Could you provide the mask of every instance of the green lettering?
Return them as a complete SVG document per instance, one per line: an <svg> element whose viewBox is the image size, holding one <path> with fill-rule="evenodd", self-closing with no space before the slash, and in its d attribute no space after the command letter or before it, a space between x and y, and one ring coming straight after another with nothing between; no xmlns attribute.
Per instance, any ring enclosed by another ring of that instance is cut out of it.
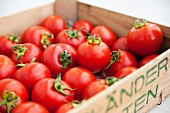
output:
<svg viewBox="0 0 170 113"><path fill-rule="evenodd" d="M151 96L155 98L157 97L158 85L157 83L156 88L155 94L151 91L153 90L149 90L147 95L147 99L146 104L150 103L149 102L149 95L153 95Z"/></svg>
<svg viewBox="0 0 170 113"><path fill-rule="evenodd" d="M147 71L146 76L146 86L155 80L156 80L156 77L152 77L155 73L156 75L156 71L152 71L156 68L157 65L153 66L150 70ZM149 80L150 77L151 77L153 78Z"/></svg>
<svg viewBox="0 0 170 113"><path fill-rule="evenodd" d="M108 112L114 108L114 107L118 107L118 106L113 96L109 96L107 97L109 101L108 100L108 104L105 112L107 113ZM114 90L113 95L115 92Z"/></svg>
<svg viewBox="0 0 170 113"><path fill-rule="evenodd" d="M144 84L144 76L142 75L138 77L135 81L135 88L134 91L135 89L135 94L141 90L143 88ZM142 83L141 86L137 83ZM140 80L142 81L139 81Z"/></svg>
<svg viewBox="0 0 170 113"><path fill-rule="evenodd" d="M145 105L141 103L144 103L145 99L144 96L145 98L146 94L143 94L142 96L138 98L135 102L135 106L134 113L136 113L141 110L144 106ZM139 107L137 110L138 105ZM142 106L139 106L140 105Z"/></svg>
<svg viewBox="0 0 170 113"><path fill-rule="evenodd" d="M126 111L126 113L129 113L129 107L133 105L134 104L132 104L128 105L124 110L123 108L123 112Z"/></svg>
<svg viewBox="0 0 170 113"><path fill-rule="evenodd" d="M124 94L130 97L133 95L133 82L131 82L131 90L129 94L125 89L121 89L120 104L121 103L122 105L123 98L123 94Z"/></svg>
<svg viewBox="0 0 170 113"><path fill-rule="evenodd" d="M158 78L160 75L160 70L164 69L165 70L167 71L168 67L167 69L168 59L167 57L165 58L160 62L158 64Z"/></svg>

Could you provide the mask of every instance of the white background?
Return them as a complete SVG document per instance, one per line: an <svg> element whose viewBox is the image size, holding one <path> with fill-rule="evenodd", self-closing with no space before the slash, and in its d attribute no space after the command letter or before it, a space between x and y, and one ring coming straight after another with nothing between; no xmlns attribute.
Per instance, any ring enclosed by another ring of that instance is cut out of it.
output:
<svg viewBox="0 0 170 113"><path fill-rule="evenodd" d="M113 11L120 12L124 14L130 15L136 17L144 18L150 21L158 23L163 25L170 26L170 0L78 0L78 1L87 3L93 5L97 6ZM45 4L55 1L53 0L0 0L0 17L6 16L19 12L32 8ZM152 110L148 113L170 113L170 97L168 97L163 103Z"/></svg>

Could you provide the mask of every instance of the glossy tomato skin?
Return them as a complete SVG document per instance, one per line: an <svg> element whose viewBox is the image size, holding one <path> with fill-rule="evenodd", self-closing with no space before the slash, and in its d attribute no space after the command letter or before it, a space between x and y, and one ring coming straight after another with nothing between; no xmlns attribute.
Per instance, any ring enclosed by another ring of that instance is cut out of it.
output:
<svg viewBox="0 0 170 113"><path fill-rule="evenodd" d="M127 38L128 46L129 50L130 50L135 54L139 56L146 56L152 54L157 53L161 47L163 39L163 35L161 30L157 25L149 23L147 23L144 27L140 28L137 29L133 27L129 32Z"/></svg>
<svg viewBox="0 0 170 113"><path fill-rule="evenodd" d="M65 21L62 17L54 15L51 15L47 17L42 21L41 26L43 26L50 30L55 36L59 33L57 32L59 32L64 29L66 29L67 26Z"/></svg>
<svg viewBox="0 0 170 113"><path fill-rule="evenodd" d="M71 104L67 103L66 103L64 104L58 108L55 112L56 113L65 113L74 108L73 107Z"/></svg>
<svg viewBox="0 0 170 113"><path fill-rule="evenodd" d="M143 66L158 56L160 55L158 54L151 54L153 55L149 55L143 58L139 63L139 67L142 67Z"/></svg>
<svg viewBox="0 0 170 113"><path fill-rule="evenodd" d="M90 33L94 27L94 26L90 21L84 20L80 20L76 21L73 25L73 28L79 30L77 29L81 29L81 31L83 31L87 36L89 32Z"/></svg>
<svg viewBox="0 0 170 113"><path fill-rule="evenodd" d="M47 28L40 26L33 26L31 27L26 29L23 34L21 39L22 43L32 43L36 45L41 49L43 50L43 45L41 43L41 38L42 40L43 33L47 33L52 35L51 30L50 32ZM49 38L47 39L52 43L50 44L54 43L54 37L52 36Z"/></svg>
<svg viewBox="0 0 170 113"><path fill-rule="evenodd" d="M122 78L127 76L138 69L139 68L131 66L127 66L123 68L122 68L118 71L115 73L114 77L118 78Z"/></svg>
<svg viewBox="0 0 170 113"><path fill-rule="evenodd" d="M34 62L34 63L27 64L27 65L17 70L15 74L14 75L14 79L18 80L19 81L26 87L28 92L31 93L32 90L36 83L40 80L44 78L51 78L51 74L49 69L43 64L38 62Z"/></svg>
<svg viewBox="0 0 170 113"><path fill-rule="evenodd" d="M16 43L8 39L9 35L5 36L0 36L0 54L7 55L5 56L11 57L12 53L12 45L13 47Z"/></svg>
<svg viewBox="0 0 170 113"><path fill-rule="evenodd" d="M85 90L83 94L83 98L82 96L83 99L88 99L94 96L100 92L104 90L109 87L106 83L105 80L106 79L99 79L89 84L88 86Z"/></svg>
<svg viewBox="0 0 170 113"><path fill-rule="evenodd" d="M83 93L87 86L92 82L96 80L96 79L93 73L86 69L81 67L75 67L71 68L65 73L63 77L63 81L67 82L74 90L75 88L75 99L77 100L81 100L82 98Z"/></svg>
<svg viewBox="0 0 170 113"><path fill-rule="evenodd" d="M117 61L113 63L110 67L104 70L104 74L105 73L107 77L110 76L112 76L118 71L122 68L128 66L132 66L137 67L137 61L135 57L130 52L121 50L120 53L120 55Z"/></svg>
<svg viewBox="0 0 170 113"><path fill-rule="evenodd" d="M26 89L23 84L17 81L18 80L10 79L4 79L0 80L0 102L1 102L3 98L2 99L2 95L3 91L7 90L12 91L18 96L20 97L20 100L16 102L16 104L17 106L23 103L28 101L28 93ZM0 113L7 113L7 109L6 105L2 105L1 107L0 105ZM11 110L15 109L11 107Z"/></svg>
<svg viewBox="0 0 170 113"><path fill-rule="evenodd" d="M116 43L113 43L112 47L112 51L118 50L118 49L122 50L129 51L127 44L127 37L125 36L120 38L119 38L114 42Z"/></svg>
<svg viewBox="0 0 170 113"><path fill-rule="evenodd" d="M56 43L65 43L70 45L76 49L76 51L78 47L81 43L86 42L86 36L82 33L84 32L79 31L77 35L79 37L71 37L64 31L69 31L67 32L71 31L71 29L67 29L60 31L56 37L55 40ZM74 32L77 32L77 30L75 29L73 29Z"/></svg>
<svg viewBox="0 0 170 113"><path fill-rule="evenodd" d="M12 112L13 113L49 113L47 109L41 105L37 103L33 102L25 102L27 103L23 103L16 107Z"/></svg>
<svg viewBox="0 0 170 113"><path fill-rule="evenodd" d="M17 69L14 62L8 57L4 55L0 55L0 80L6 78L13 78L13 76Z"/></svg>
<svg viewBox="0 0 170 113"><path fill-rule="evenodd" d="M92 28L91 35L93 35L98 34L101 38L103 42L107 44L109 47L110 48L112 48L113 43L115 42L117 38L116 35L109 27L100 25L98 26L96 26L93 30Z"/></svg>
<svg viewBox="0 0 170 113"><path fill-rule="evenodd" d="M57 43L59 44L54 44L49 46L43 53L41 59L42 63L46 65L50 70L52 74L52 75L55 79L56 77L59 73L62 75L69 69L72 67L76 66L77 64L77 51L71 46L67 44L63 43ZM66 67L68 68L63 68L63 64L60 61L60 53L64 52L66 49L67 51L71 56L71 63Z"/></svg>
<svg viewBox="0 0 170 113"><path fill-rule="evenodd" d="M15 63L16 64L20 64L21 62L25 64L26 63L30 63L33 57L34 59L35 57L35 61L38 62L42 59L41 58L42 52L40 48L34 44L30 43L25 43L23 44L27 49L25 53L20 59L16 60L17 59L17 55L13 52L11 56L11 58Z"/></svg>
<svg viewBox="0 0 170 113"><path fill-rule="evenodd" d="M87 42L82 43L78 48L77 51L77 57L79 65L89 70L94 73L96 73L102 71L109 63L110 59L110 55L111 53L109 48L104 42L100 42L102 43L96 45L94 44L90 44Z"/></svg>
<svg viewBox="0 0 170 113"><path fill-rule="evenodd" d="M51 113L54 113L58 107L59 107L65 103L65 101L67 101L71 102L74 98L73 91L71 90L64 90L64 93L68 94L71 96L67 96L58 92L55 90L53 84L54 86L55 79L51 78L47 78L40 80L35 86L32 91L32 101L37 102L42 105L46 107ZM71 88L70 85L63 81L61 81L61 84L67 87Z"/></svg>

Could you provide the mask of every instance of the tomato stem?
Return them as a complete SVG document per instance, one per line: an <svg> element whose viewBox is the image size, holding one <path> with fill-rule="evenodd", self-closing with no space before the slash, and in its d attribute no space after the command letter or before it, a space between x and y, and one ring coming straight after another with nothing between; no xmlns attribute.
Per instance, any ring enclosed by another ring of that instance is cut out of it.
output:
<svg viewBox="0 0 170 113"><path fill-rule="evenodd" d="M78 34L80 32L80 28L78 31L74 31L74 29L70 27L69 28L69 29L64 31L68 37L73 38L78 38L79 37Z"/></svg>
<svg viewBox="0 0 170 113"><path fill-rule="evenodd" d="M120 80L120 79L113 77L106 77L105 80L106 84L109 85L115 84L116 82Z"/></svg>
<svg viewBox="0 0 170 113"><path fill-rule="evenodd" d="M71 59L71 55L67 53L67 50L64 50L64 52L60 53L60 62L64 63L63 64L63 67L61 68L67 68L67 66L71 63L72 63Z"/></svg>
<svg viewBox="0 0 170 113"><path fill-rule="evenodd" d="M53 35L45 32L45 33L42 34L42 36L41 41L40 41L44 49L46 49L50 44L51 46L51 43L49 39L52 38L54 38Z"/></svg>
<svg viewBox="0 0 170 113"><path fill-rule="evenodd" d="M11 106L15 108L16 106L16 102L20 100L20 97L13 92L9 90L5 90L4 92L3 90L2 97L4 99L0 102L0 106L5 105L6 103L7 107L7 113L10 113Z"/></svg>
<svg viewBox="0 0 170 113"><path fill-rule="evenodd" d="M145 19L135 19L134 24L134 26L136 29L141 28L145 26L147 22Z"/></svg>
<svg viewBox="0 0 170 113"><path fill-rule="evenodd" d="M102 41L100 36L95 34L94 36L88 36L87 41L89 44L96 44L96 45L101 43Z"/></svg>
<svg viewBox="0 0 170 113"><path fill-rule="evenodd" d="M13 42L18 43L20 42L20 38L17 37L17 34L12 34L8 36L8 39Z"/></svg>
<svg viewBox="0 0 170 113"><path fill-rule="evenodd" d="M111 54L110 63L109 64L105 69L109 68L113 63L118 61L121 53L121 50L118 49L117 51L112 51Z"/></svg>
<svg viewBox="0 0 170 113"><path fill-rule="evenodd" d="M12 51L17 55L16 60L19 60L23 55L24 57L24 55L27 50L27 48L22 44L16 44L18 45L14 45L12 48Z"/></svg>
<svg viewBox="0 0 170 113"><path fill-rule="evenodd" d="M61 82L61 74L58 74L57 78L54 84L54 86L55 90L59 92L64 95L69 96L71 95L69 94L67 94L63 91L66 90L76 90L62 85Z"/></svg>

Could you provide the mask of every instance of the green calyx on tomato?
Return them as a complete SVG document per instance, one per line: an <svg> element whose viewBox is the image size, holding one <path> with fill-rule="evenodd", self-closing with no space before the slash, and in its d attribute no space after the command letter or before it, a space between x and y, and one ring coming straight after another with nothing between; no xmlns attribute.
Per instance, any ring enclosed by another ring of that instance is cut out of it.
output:
<svg viewBox="0 0 170 113"><path fill-rule="evenodd" d="M62 69L63 68L67 68L67 66L71 63L72 63L71 59L71 55L67 53L67 50L64 50L64 52L60 53L60 61L63 65Z"/></svg>
<svg viewBox="0 0 170 113"><path fill-rule="evenodd" d="M53 35L45 32L45 33L42 34L42 36L41 41L40 41L44 49L46 49L50 44L51 46L51 43L49 39L54 37L53 36Z"/></svg>
<svg viewBox="0 0 170 113"><path fill-rule="evenodd" d="M10 113L11 106L15 108L16 106L16 102L20 100L20 97L15 94L14 92L8 90L4 90L6 91L3 91L2 96L3 100L0 102L0 106L5 105L6 103L7 109L7 113Z"/></svg>
<svg viewBox="0 0 170 113"><path fill-rule="evenodd" d="M105 80L106 84L109 85L115 84L116 82L120 80L120 79L113 77L106 77Z"/></svg>
<svg viewBox="0 0 170 113"><path fill-rule="evenodd" d="M120 53L121 55L121 50L118 49L117 51L112 51L111 54L110 63L109 64L105 69L109 68L113 63L118 61L119 59Z"/></svg>
<svg viewBox="0 0 170 113"><path fill-rule="evenodd" d="M147 22L145 19L135 19L134 24L134 26L136 29L141 28L145 26Z"/></svg>
<svg viewBox="0 0 170 113"><path fill-rule="evenodd" d="M74 31L74 29L73 28L69 28L69 29L64 31L68 37L69 36L71 38L78 38L79 37L78 34L81 30L81 27L78 31Z"/></svg>
<svg viewBox="0 0 170 113"><path fill-rule="evenodd" d="M78 107L86 101L87 100L78 101L80 100L74 100L71 102L67 101L65 101L73 107L73 108L77 108Z"/></svg>
<svg viewBox="0 0 170 113"><path fill-rule="evenodd" d="M12 34L8 36L8 39L13 42L18 43L20 42L20 38L17 37L17 34Z"/></svg>
<svg viewBox="0 0 170 113"><path fill-rule="evenodd" d="M71 95L69 94L67 94L63 91L66 90L76 90L62 85L61 82L61 74L58 74L57 78L54 84L54 86L55 90L59 92L64 95L69 96Z"/></svg>
<svg viewBox="0 0 170 113"><path fill-rule="evenodd" d="M101 43L102 41L100 36L99 35L96 35L92 36L88 36L87 41L89 44L96 44L96 45Z"/></svg>
<svg viewBox="0 0 170 113"><path fill-rule="evenodd" d="M27 48L22 44L18 44L12 47L12 51L17 55L16 60L19 60L23 55L24 57L24 55L27 50Z"/></svg>
<svg viewBox="0 0 170 113"><path fill-rule="evenodd" d="M28 63L25 64L21 62L22 63L15 65L21 67L25 67ZM31 62L29 63L31 63L35 62L36 58L31 58Z"/></svg>

